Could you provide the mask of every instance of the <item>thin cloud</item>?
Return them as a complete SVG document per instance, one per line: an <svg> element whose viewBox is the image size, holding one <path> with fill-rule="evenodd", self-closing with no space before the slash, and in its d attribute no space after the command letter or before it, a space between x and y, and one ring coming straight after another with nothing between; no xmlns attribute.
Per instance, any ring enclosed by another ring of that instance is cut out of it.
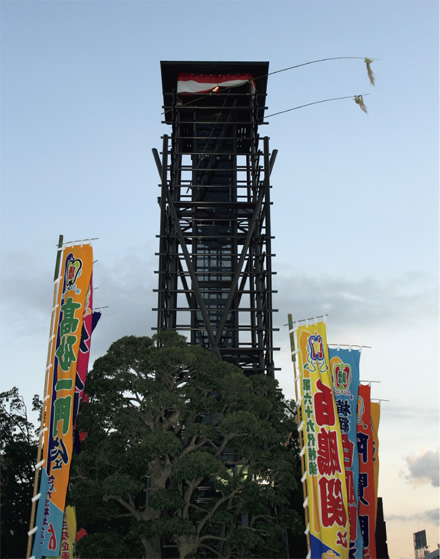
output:
<svg viewBox="0 0 440 559"><path fill-rule="evenodd" d="M153 289L157 287L157 276L153 274L153 270L157 268L157 263L149 262L140 255L132 253L116 259L110 264L99 262L96 267L96 275L99 279L99 289L95 291L94 307L103 307L101 320L94 334L92 345L92 359L106 353L111 343L125 335L148 336L153 336L152 327L156 326L157 316L152 307L157 306L157 295L153 293Z"/></svg>
<svg viewBox="0 0 440 559"><path fill-rule="evenodd" d="M435 508L437 509L432 509L411 515L385 515L385 521L413 521L417 520L432 524L437 525L439 524L440 512L440 508Z"/></svg>
<svg viewBox="0 0 440 559"><path fill-rule="evenodd" d="M318 314L331 314L333 328L362 320L363 327L376 327L379 322L382 326L397 321L412 321L416 318L438 316L438 291L437 282L429 279L417 272L409 272L400 277L384 279L379 279L373 276L360 278L342 277L325 273L318 276L305 274L291 269L279 275L274 281L274 288L278 290L275 300L275 306L280 309L289 309L295 320L310 318Z"/></svg>
<svg viewBox="0 0 440 559"><path fill-rule="evenodd" d="M150 329L150 318L145 326L145 319L155 302L153 291L157 277L154 273L158 263L148 255L147 251L128 247L124 253L113 257L110 261L99 260L94 267L94 305L108 307L106 312L116 322L114 330L122 335L133 328L138 332L140 324L144 324L144 333ZM0 303L9 317L8 328L20 332L29 330L29 322L34 325L37 320L49 325L53 294L53 272L55 261L49 264L37 258L33 252L11 252L7 256L8 265L1 271Z"/></svg>
<svg viewBox="0 0 440 559"><path fill-rule="evenodd" d="M8 320L8 329L18 329L20 334L22 329L28 328L30 320L35 326L35 321L46 320L47 325L49 325L53 294L53 279L55 259L50 267L37 258L36 252L28 251L11 251L5 255L6 265L2 268L0 278L0 303Z"/></svg>
<svg viewBox="0 0 440 559"><path fill-rule="evenodd" d="M279 266L280 271L274 281L274 287L278 292L274 297L274 304L281 312L274 315L274 321L282 324L286 322L285 309L293 314L294 320L312 317L317 314L330 313L334 331L361 322L364 327L388 324L397 320L406 321L421 317L432 317L438 308L438 297L437 284L416 272L408 272L405 276L383 280L373 276L354 279L324 273L318 276L308 275L289 267ZM125 253L113 255L111 259L100 259L95 269L95 285L99 285L96 295L96 305L109 306L107 313L109 320L117 320L118 324L113 330L117 336L123 328L147 333L156 322L155 314L150 315L151 307L156 306L157 296L152 292L157 285L157 277L153 272L158 267L158 262L151 249L141 251L132 247L126 247ZM51 279L54 263L42 261L31 251L14 251L7 255L8 265L2 270L0 299L6 315L10 317L8 327L20 333L25 332L30 321L44 327L49 321L52 299L52 286Z"/></svg>
<svg viewBox="0 0 440 559"><path fill-rule="evenodd" d="M111 343L125 335L151 336L157 321L156 313L152 311L152 307L157 306L157 296L152 290L157 287L157 276L153 271L158 268L154 255L150 256L151 250L128 247L124 253L114 255L111 260L107 259L98 260L94 268L94 307L102 307L102 317L93 336L91 351L91 365L97 357L106 353ZM53 297L53 275L54 262L49 264L38 258L30 251L8 253L8 266L1 270L0 304L3 315L8 317L8 322L3 324L0 332L5 353L10 353L19 344L30 352L41 352L35 357L43 362L46 353ZM27 371L26 352L22 352L14 358L14 367L21 371ZM2 385L8 380L4 378Z"/></svg>
<svg viewBox="0 0 440 559"><path fill-rule="evenodd" d="M432 509L428 511L426 511L425 516L426 519L431 522L439 526L440 522L440 508L435 508L437 509Z"/></svg>
<svg viewBox="0 0 440 559"><path fill-rule="evenodd" d="M421 274L414 272L400 278L381 280L374 276L356 279L327 274L317 276L305 274L290 267L279 266L280 272L274 280L274 288L279 291L274 297L274 306L281 310L274 315L275 327L281 327L286 321L286 312L292 312L295 319L312 317L316 314L330 313L332 322L332 329L335 339L346 339L345 330L356 324L356 330L386 325L399 320L411 320L433 316L437 308L436 284L428 280ZM112 342L125 335L153 335L152 327L156 326L157 316L151 309L157 305L157 294L152 292L157 286L157 275L153 273L159 264L151 242L141 248L130 246L120 253L101 255L95 267L94 276L95 291L94 304L98 307L106 307L92 343L92 360L106 352ZM25 250L8 253L8 265L2 271L2 304L4 315L8 317L8 327L4 329L3 338L9 345L18 335L23 342L30 343L29 337L41 333L40 343L44 346L47 339L52 301L52 285L51 278L54 264L37 257L32 251Z"/></svg>
<svg viewBox="0 0 440 559"><path fill-rule="evenodd" d="M395 404L392 402L388 402L386 406L383 406L381 413L383 417L391 421L401 422L404 421L409 421L415 424L417 423L423 424L427 422L432 422L436 420L438 421L439 415L438 407L425 407L424 409L410 408L401 404Z"/></svg>
<svg viewBox="0 0 440 559"><path fill-rule="evenodd" d="M409 474L406 475L406 479L416 485L424 484L428 483L435 487L440 487L440 479L439 474L440 470L439 463L439 449L435 452L431 451L427 451L418 456L412 455L407 456L406 459Z"/></svg>

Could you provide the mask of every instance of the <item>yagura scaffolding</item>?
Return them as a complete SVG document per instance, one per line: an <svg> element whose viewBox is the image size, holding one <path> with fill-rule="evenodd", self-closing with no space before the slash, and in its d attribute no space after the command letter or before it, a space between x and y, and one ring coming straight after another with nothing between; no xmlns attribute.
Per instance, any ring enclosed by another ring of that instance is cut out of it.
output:
<svg viewBox="0 0 440 559"><path fill-rule="evenodd" d="M269 153L269 139L259 137L259 125L263 125L268 68L267 62L161 62L165 123L172 126L171 135L163 135L162 157L153 149L161 178L161 193L159 200L161 214L160 231L158 305L158 330L173 329L187 335L191 343L210 348L222 359L240 366L247 373L274 374L273 352L271 236L270 217L270 175L277 152Z"/></svg>

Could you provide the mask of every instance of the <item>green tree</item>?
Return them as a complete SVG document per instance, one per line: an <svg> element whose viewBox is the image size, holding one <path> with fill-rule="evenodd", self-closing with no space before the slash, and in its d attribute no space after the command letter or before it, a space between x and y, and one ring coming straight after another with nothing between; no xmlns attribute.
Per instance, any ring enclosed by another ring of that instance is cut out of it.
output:
<svg viewBox="0 0 440 559"><path fill-rule="evenodd" d="M125 337L114 343L105 356L97 360L87 380L88 403L82 406L78 427L88 434L72 464L70 497L76 506L79 526L84 526L89 534L78 543L81 557L285 557L286 532L302 533L302 505L299 514L291 504L298 493L298 453L292 432L296 432L293 415L287 413L283 398L275 380L262 375L247 377L235 366L218 360L214 354L196 346L188 346L182 337L168 332L154 338ZM303 538L295 538L299 546L303 546Z"/></svg>
<svg viewBox="0 0 440 559"><path fill-rule="evenodd" d="M13 386L11 390L0 393L0 451L1 485L1 557L6 558L25 557L27 542L27 533L29 526L34 479L34 466L37 456L38 439L36 429L28 417L27 408L24 401L17 388ZM42 406L37 396L33 398L33 411L40 411Z"/></svg>

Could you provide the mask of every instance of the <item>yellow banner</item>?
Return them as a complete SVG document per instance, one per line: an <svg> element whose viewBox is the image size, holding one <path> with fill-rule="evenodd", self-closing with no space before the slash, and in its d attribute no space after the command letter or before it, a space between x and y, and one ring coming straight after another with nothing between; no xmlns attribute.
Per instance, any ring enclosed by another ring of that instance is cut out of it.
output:
<svg viewBox="0 0 440 559"><path fill-rule="evenodd" d="M301 416L306 462L308 507L309 511L311 557L327 559L338 557L348 559L350 538L343 448L330 368L325 324L321 322L310 326L298 326L297 333L298 363L300 375L301 401Z"/></svg>
<svg viewBox="0 0 440 559"><path fill-rule="evenodd" d="M71 506L65 507L63 523L61 540L60 553L58 559L74 559L74 555L77 529L76 515L75 508Z"/></svg>

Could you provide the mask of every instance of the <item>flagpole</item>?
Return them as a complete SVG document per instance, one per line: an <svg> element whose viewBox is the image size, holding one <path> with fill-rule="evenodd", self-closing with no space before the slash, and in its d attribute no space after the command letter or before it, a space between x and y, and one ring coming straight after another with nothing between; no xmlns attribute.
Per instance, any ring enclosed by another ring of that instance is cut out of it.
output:
<svg viewBox="0 0 440 559"><path fill-rule="evenodd" d="M41 460L43 441L43 434L46 412L48 385L48 373L51 361L53 337L54 319L56 312L55 308L59 289L59 272L63 242L63 235L59 235L57 254L54 275L54 287L52 309L47 359L46 366L44 388L44 394L40 425L39 439L33 491L32 503L29 527L28 536L28 540L26 558L30 559L32 548L32 542L33 536L36 530L34 526L35 522L36 510L38 499L39 477L41 466Z"/></svg>
<svg viewBox="0 0 440 559"><path fill-rule="evenodd" d="M301 407L299 403L299 399L297 383L296 354L295 345L295 339L293 329L292 314L288 314L288 324L291 349L291 356L293 364L295 392L297 411L296 418L300 447L300 453L301 469L302 475L301 479L303 491L303 504L308 503L307 495L306 474L306 465L305 460L303 434L301 426ZM304 506L306 531L305 532L308 550L308 557L311 549L309 525L309 515L308 504Z"/></svg>

